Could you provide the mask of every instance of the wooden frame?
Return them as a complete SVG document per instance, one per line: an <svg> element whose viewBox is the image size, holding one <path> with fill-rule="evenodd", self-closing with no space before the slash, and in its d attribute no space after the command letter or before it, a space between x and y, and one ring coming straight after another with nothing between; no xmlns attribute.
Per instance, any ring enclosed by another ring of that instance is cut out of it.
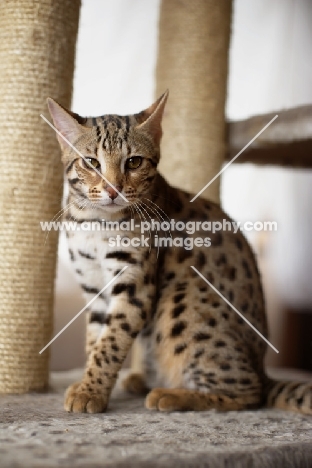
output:
<svg viewBox="0 0 312 468"><path fill-rule="evenodd" d="M256 116L240 121L231 121L227 123L228 152L227 151L226 161L231 160L263 127L278 113L278 117L235 161L235 163L251 163L263 165L272 165L293 168L312 168L312 105L308 105Z"/></svg>

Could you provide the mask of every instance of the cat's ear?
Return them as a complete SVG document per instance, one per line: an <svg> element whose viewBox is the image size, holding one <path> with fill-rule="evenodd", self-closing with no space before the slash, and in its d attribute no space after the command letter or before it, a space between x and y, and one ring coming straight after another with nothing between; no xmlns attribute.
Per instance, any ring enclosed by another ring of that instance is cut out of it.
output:
<svg viewBox="0 0 312 468"><path fill-rule="evenodd" d="M135 117L138 123L140 125L136 128L143 129L149 133L153 137L155 144L159 145L161 139L162 133L161 123L165 106L169 93L168 89L161 97L148 108L138 114L135 114Z"/></svg>
<svg viewBox="0 0 312 468"><path fill-rule="evenodd" d="M55 127L61 134L60 136L57 132L57 138L62 149L65 150L69 145L68 144L61 135L64 137L72 144L76 141L79 135L83 132L83 128L80 124L84 119L78 115L73 113L69 111L64 108L51 98L48 98L47 101L48 108L52 118Z"/></svg>

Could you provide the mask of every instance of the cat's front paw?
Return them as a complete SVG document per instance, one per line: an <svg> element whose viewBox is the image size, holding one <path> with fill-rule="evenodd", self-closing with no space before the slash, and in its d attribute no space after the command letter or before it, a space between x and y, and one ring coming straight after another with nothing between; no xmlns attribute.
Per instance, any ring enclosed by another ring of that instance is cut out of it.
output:
<svg viewBox="0 0 312 468"><path fill-rule="evenodd" d="M107 399L104 395L91 390L87 389L83 383L75 383L68 388L65 394L65 398L64 405L65 410L69 412L80 413L100 413L105 411L107 407Z"/></svg>

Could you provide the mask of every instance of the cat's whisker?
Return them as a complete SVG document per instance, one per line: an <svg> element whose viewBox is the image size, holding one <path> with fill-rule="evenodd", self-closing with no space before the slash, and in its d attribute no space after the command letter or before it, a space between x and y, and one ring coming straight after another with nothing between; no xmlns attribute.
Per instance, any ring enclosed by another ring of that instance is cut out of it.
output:
<svg viewBox="0 0 312 468"><path fill-rule="evenodd" d="M84 200L80 201L76 199L73 203L77 205L78 205L79 212L86 208L92 209L92 206L88 203L90 203L89 200ZM70 216L70 220L72 220L77 222L79 221L71 212Z"/></svg>
<svg viewBox="0 0 312 468"><path fill-rule="evenodd" d="M142 207L139 206L139 202L136 202L135 205L136 209L141 213L141 220L143 220L147 222L147 220L144 214L141 210ZM150 246L149 253L151 249L151 228L149 228L149 232Z"/></svg>
<svg viewBox="0 0 312 468"><path fill-rule="evenodd" d="M158 213L154 211L151 207L141 200L140 202L142 206L143 205L147 208L151 210L153 215L155 216L158 222L161 222L161 220ZM152 220L154 218L151 218L151 214L149 212L148 214L150 219ZM157 227L156 230L158 233Z"/></svg>
<svg viewBox="0 0 312 468"><path fill-rule="evenodd" d="M151 209L151 210L155 215L155 211L152 208L142 201L140 202L143 203L147 208ZM157 250L157 258L158 260L159 252L159 241L157 244L158 249ZM160 221L159 217L159 213L156 212L156 216L158 221ZM156 227L156 232L158 235L158 231ZM167 234L165 231L165 233L167 239ZM149 214L150 220L151 218ZM170 234L171 236L171 233ZM172 236L171 237L172 239Z"/></svg>
<svg viewBox="0 0 312 468"><path fill-rule="evenodd" d="M149 199L145 197L143 198L157 207L158 211L162 212L168 220L170 224L171 219L170 218L165 212L165 211L160 208L159 205L156 204L156 203Z"/></svg>
<svg viewBox="0 0 312 468"><path fill-rule="evenodd" d="M132 206L135 211L138 215L140 220L142 221L142 217L138 209L137 210L136 202L134 202Z"/></svg>
<svg viewBox="0 0 312 468"><path fill-rule="evenodd" d="M149 208L141 199L141 208L144 209L144 210L147 214L150 220L152 221L152 219L150 215L145 208L143 208L142 204L143 204ZM158 259L159 255L159 242L157 242L157 254L156 258ZM156 234L158 239L158 234L159 232L156 226Z"/></svg>
<svg viewBox="0 0 312 468"><path fill-rule="evenodd" d="M147 203L141 202L142 203L151 210L155 215L155 212L157 217L158 215L158 221L160 221L160 217L163 222L167 222L165 220L156 208L154 208L154 209L146 204ZM168 233L172 240L174 240L173 239L170 228L169 227ZM167 233L165 230L165 234L167 238ZM168 218L169 220L169 226L170 224L170 218Z"/></svg>
<svg viewBox="0 0 312 468"><path fill-rule="evenodd" d="M82 201L80 206L78 206L79 210L81 211L86 208L90 206L87 205L89 205L89 201L88 200L84 200ZM92 205L90 208L92 209Z"/></svg>
<svg viewBox="0 0 312 468"><path fill-rule="evenodd" d="M148 208L151 208L147 205L141 200L140 203L141 208L144 209L144 210L147 214L150 220L151 222L152 220L152 218L150 214L143 206L143 205ZM156 233L158 236L158 232L159 232L156 226ZM160 221L159 218L158 219L157 217L158 221ZM156 214L157 216L157 213Z"/></svg>
<svg viewBox="0 0 312 468"><path fill-rule="evenodd" d="M160 221L160 218L163 222L167 222L166 221L163 217L160 212L160 210L165 214L168 220L168 222L170 227L170 221L171 221L167 214L162 210L160 208L157 204L152 202L155 206L157 208L154 208L148 205L144 202L143 202L145 205L146 206L154 213L156 212L156 216L158 216L158 220ZM169 237L173 242L173 237L171 231L169 226L168 233L169 236L167 236L167 232L165 231L166 238ZM171 248L175 249L176 248L172 241L172 243ZM151 202L152 201L146 198L145 199Z"/></svg>
<svg viewBox="0 0 312 468"><path fill-rule="evenodd" d="M49 222L50 223L56 223L60 218L64 216L64 215L73 205L76 201L77 200L73 200L58 211ZM45 247L50 233L50 231L48 231L45 238L44 245Z"/></svg>
<svg viewBox="0 0 312 468"><path fill-rule="evenodd" d="M142 206L142 202L143 201L139 202L140 209L141 209L146 213L150 220L151 222L151 218L149 214L146 209ZM152 245L151 236L151 225L149 228L149 240L150 238L149 252L150 254L151 248L151 243ZM144 215L143 215L145 220L148 222Z"/></svg>
<svg viewBox="0 0 312 468"><path fill-rule="evenodd" d="M129 206L130 214L131 216L134 221L135 224L135 213L134 209L132 205Z"/></svg>
<svg viewBox="0 0 312 468"><path fill-rule="evenodd" d="M137 204L135 201L132 206L133 206L135 210L139 217L140 221L141 223L143 219L143 218L141 213L137 206Z"/></svg>
<svg viewBox="0 0 312 468"><path fill-rule="evenodd" d="M65 212L69 210L71 206L75 203L75 200L68 203L57 212L49 222L57 221Z"/></svg>
<svg viewBox="0 0 312 468"><path fill-rule="evenodd" d="M131 209L132 214L133 212L133 217L135 223L136 215L137 213L138 215L138 213L134 206L132 204L130 207ZM139 220L141 220L140 214L139 216Z"/></svg>

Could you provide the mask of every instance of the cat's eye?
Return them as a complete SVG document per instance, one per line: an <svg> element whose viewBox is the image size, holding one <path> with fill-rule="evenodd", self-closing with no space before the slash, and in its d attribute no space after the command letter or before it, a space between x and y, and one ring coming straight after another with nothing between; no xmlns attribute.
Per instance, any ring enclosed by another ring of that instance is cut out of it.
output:
<svg viewBox="0 0 312 468"><path fill-rule="evenodd" d="M127 159L125 167L127 168L125 169L136 169L141 166L143 158L139 156L134 156L128 159Z"/></svg>
<svg viewBox="0 0 312 468"><path fill-rule="evenodd" d="M86 157L84 161L86 167L90 169L90 165L96 169L98 169L100 168L100 164L98 160L94 158L92 158Z"/></svg>

